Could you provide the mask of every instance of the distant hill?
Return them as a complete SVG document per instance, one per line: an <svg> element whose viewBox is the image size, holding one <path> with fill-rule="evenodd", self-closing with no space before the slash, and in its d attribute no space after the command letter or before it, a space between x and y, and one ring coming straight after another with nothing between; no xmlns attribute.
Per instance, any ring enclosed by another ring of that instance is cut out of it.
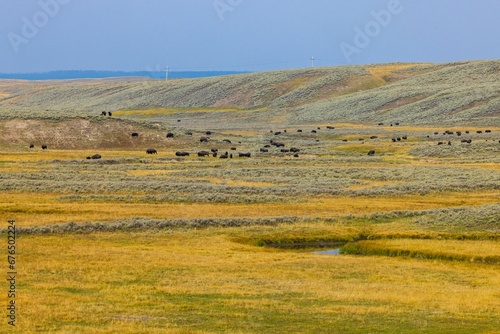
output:
<svg viewBox="0 0 500 334"><path fill-rule="evenodd" d="M102 79L61 81L0 81L0 116L6 118L60 118L85 117L107 111L118 117L151 122L171 122L180 118L190 118L192 123L205 124L209 121L217 125L223 118L227 126L232 124L280 122L284 124L311 124L333 122L354 122L363 123L386 122L403 122L409 124L483 124L500 125L500 60L436 64L410 64L404 63L312 68L230 75L191 79L155 80L150 79L138 80L106 80Z"/></svg>
<svg viewBox="0 0 500 334"><path fill-rule="evenodd" d="M67 71L55 71L36 73L0 73L0 79L38 80L55 80L78 79L96 79L107 78L130 77L146 77L154 79L165 79L166 75L165 71L100 71L86 70L82 71L78 70L71 70ZM170 71L168 75L170 79L183 78L197 78L228 75L243 73L249 73L247 72L225 71Z"/></svg>

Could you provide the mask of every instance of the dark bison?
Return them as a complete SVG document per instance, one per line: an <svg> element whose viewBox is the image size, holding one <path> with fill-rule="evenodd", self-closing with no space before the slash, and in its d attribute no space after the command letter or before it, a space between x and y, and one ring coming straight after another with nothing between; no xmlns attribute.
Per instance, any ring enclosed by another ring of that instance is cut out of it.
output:
<svg viewBox="0 0 500 334"><path fill-rule="evenodd" d="M201 137L200 140L200 142L208 142L210 138L206 137Z"/></svg>
<svg viewBox="0 0 500 334"><path fill-rule="evenodd" d="M316 130L312 130L311 133L317 133L317 131Z"/></svg>
<svg viewBox="0 0 500 334"><path fill-rule="evenodd" d="M46 146L45 144L40 147L44 150L48 149L47 148L47 144Z"/></svg>
<svg viewBox="0 0 500 334"><path fill-rule="evenodd" d="M491 133L491 130L485 130L485 133Z"/></svg>
<svg viewBox="0 0 500 334"><path fill-rule="evenodd" d="M277 147L285 147L285 144L284 143L276 142L272 145L275 145Z"/></svg>
<svg viewBox="0 0 500 334"><path fill-rule="evenodd" d="M91 156L91 159L101 159L101 155L99 154L95 154Z"/></svg>
<svg viewBox="0 0 500 334"><path fill-rule="evenodd" d="M227 139L223 139L223 142L230 143L231 143L231 141Z"/></svg>
<svg viewBox="0 0 500 334"><path fill-rule="evenodd" d="M149 154L157 154L157 150L155 149L150 148L146 150L146 153Z"/></svg>
<svg viewBox="0 0 500 334"><path fill-rule="evenodd" d="M461 142L464 143L470 143L473 141L470 139L462 139Z"/></svg>
<svg viewBox="0 0 500 334"><path fill-rule="evenodd" d="M397 141L396 138L391 138L392 142L396 142Z"/></svg>
<svg viewBox="0 0 500 334"><path fill-rule="evenodd" d="M251 153L244 153L240 152L239 155L239 157L251 157Z"/></svg>
<svg viewBox="0 0 500 334"><path fill-rule="evenodd" d="M189 153L184 151L178 151L174 154L177 156L189 156Z"/></svg>
<svg viewBox="0 0 500 334"><path fill-rule="evenodd" d="M377 124L379 125L380 126L384 125L385 124L381 122Z"/></svg>
<svg viewBox="0 0 500 334"><path fill-rule="evenodd" d="M34 148L34 144L30 144L29 146L30 150L32 148Z"/></svg>
<svg viewBox="0 0 500 334"><path fill-rule="evenodd" d="M370 139L376 139L379 137L375 136L371 136Z"/></svg>
<svg viewBox="0 0 500 334"><path fill-rule="evenodd" d="M112 116L112 112L108 112L108 116L112 117L110 116Z"/></svg>
<svg viewBox="0 0 500 334"><path fill-rule="evenodd" d="M291 147L290 150L290 152L296 153L300 151L300 149L293 147Z"/></svg>
<svg viewBox="0 0 500 334"><path fill-rule="evenodd" d="M191 136L193 135L192 132L187 132L184 134Z"/></svg>
<svg viewBox="0 0 500 334"><path fill-rule="evenodd" d="M445 143L441 142L438 142L437 146L438 145L443 145Z"/></svg>
<svg viewBox="0 0 500 334"><path fill-rule="evenodd" d="M166 138L174 138L174 134L172 133L167 133Z"/></svg>
<svg viewBox="0 0 500 334"><path fill-rule="evenodd" d="M138 137L139 134L134 132L135 133L131 133L131 136L134 137Z"/></svg>
<svg viewBox="0 0 500 334"><path fill-rule="evenodd" d="M407 140L407 136L403 136L402 138L403 140Z"/></svg>
<svg viewBox="0 0 500 334"><path fill-rule="evenodd" d="M369 156L373 156L375 154L375 150L370 150L368 153Z"/></svg>
<svg viewBox="0 0 500 334"><path fill-rule="evenodd" d="M287 153L291 151L288 149L281 149L280 151L283 153Z"/></svg>
<svg viewBox="0 0 500 334"><path fill-rule="evenodd" d="M227 151L226 153L221 155L220 158L221 159L226 159L230 156L227 154Z"/></svg>
<svg viewBox="0 0 500 334"><path fill-rule="evenodd" d="M230 149L234 151L236 150L236 147L231 147Z"/></svg>
<svg viewBox="0 0 500 334"><path fill-rule="evenodd" d="M211 151L213 153L217 153L218 151L218 149L216 148L212 148Z"/></svg>
<svg viewBox="0 0 500 334"><path fill-rule="evenodd" d="M401 123L398 122L396 122L395 125L397 126Z"/></svg>
<svg viewBox="0 0 500 334"><path fill-rule="evenodd" d="M482 132L483 131L479 130L475 132L478 134L481 134Z"/></svg>
<svg viewBox="0 0 500 334"><path fill-rule="evenodd" d="M102 111L101 114L102 116L106 116L106 112L104 111Z"/></svg>
<svg viewBox="0 0 500 334"><path fill-rule="evenodd" d="M447 145L451 145L451 141L448 141Z"/></svg>
<svg viewBox="0 0 500 334"><path fill-rule="evenodd" d="M297 153L293 155L293 157L298 158L299 156Z"/></svg>
<svg viewBox="0 0 500 334"><path fill-rule="evenodd" d="M260 152L266 153L267 151L268 153L268 149L264 148L260 148Z"/></svg>
<svg viewBox="0 0 500 334"><path fill-rule="evenodd" d="M297 132L302 132L302 130L300 129L298 129Z"/></svg>
<svg viewBox="0 0 500 334"><path fill-rule="evenodd" d="M210 152L206 151L201 151L196 154L200 157L202 157L209 156L210 154Z"/></svg>
<svg viewBox="0 0 500 334"><path fill-rule="evenodd" d="M206 135L210 135L213 133L210 131L206 131L205 133Z"/></svg>
<svg viewBox="0 0 500 334"><path fill-rule="evenodd" d="M279 131L277 132L275 132L274 135L279 135L282 133Z"/></svg>
<svg viewBox="0 0 500 334"><path fill-rule="evenodd" d="M325 128L330 129L334 129L336 128L332 126L328 126Z"/></svg>
<svg viewBox="0 0 500 334"><path fill-rule="evenodd" d="M178 118L177 122L181 122L180 118L179 120Z"/></svg>

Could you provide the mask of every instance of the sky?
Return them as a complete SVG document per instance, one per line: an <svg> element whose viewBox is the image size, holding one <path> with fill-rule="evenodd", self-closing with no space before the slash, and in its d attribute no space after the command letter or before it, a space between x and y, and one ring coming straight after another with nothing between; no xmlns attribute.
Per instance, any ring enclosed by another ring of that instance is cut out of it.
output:
<svg viewBox="0 0 500 334"><path fill-rule="evenodd" d="M264 71L293 68L398 62L446 62L483 59L499 59L500 1L496 0L243 0L24 0L20 1L0 0L0 73L44 72L58 70L97 70L128 71L161 70L168 66L171 71Z"/></svg>

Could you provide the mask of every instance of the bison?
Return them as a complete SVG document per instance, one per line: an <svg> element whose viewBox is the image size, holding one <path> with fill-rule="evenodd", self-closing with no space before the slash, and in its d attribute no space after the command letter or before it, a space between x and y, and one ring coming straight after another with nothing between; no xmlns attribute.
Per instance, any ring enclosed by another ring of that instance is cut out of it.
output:
<svg viewBox="0 0 500 334"><path fill-rule="evenodd" d="M371 136L370 139L376 139L379 137L375 136Z"/></svg>
<svg viewBox="0 0 500 334"><path fill-rule="evenodd" d="M112 116L112 112L108 112L108 116L111 117Z"/></svg>
<svg viewBox="0 0 500 334"><path fill-rule="evenodd" d="M317 133L317 131L316 130L312 130L311 133Z"/></svg>
<svg viewBox="0 0 500 334"><path fill-rule="evenodd" d="M168 134L167 132L166 138L174 138L174 134L169 132Z"/></svg>
<svg viewBox="0 0 500 334"><path fill-rule="evenodd" d="M291 147L290 150L290 152L296 153L300 151L300 149L293 147Z"/></svg>
<svg viewBox="0 0 500 334"><path fill-rule="evenodd" d="M299 129L296 131L301 133L302 131L303 130Z"/></svg>
<svg viewBox="0 0 500 334"><path fill-rule="evenodd" d="M201 151L196 154L200 157L202 157L209 156L210 154L210 152L206 151Z"/></svg>
<svg viewBox="0 0 500 334"><path fill-rule="evenodd" d="M189 153L184 151L178 151L174 154L177 156L189 156Z"/></svg>
<svg viewBox="0 0 500 334"><path fill-rule="evenodd" d="M91 159L101 159L101 155L99 154L95 154L91 156Z"/></svg>
<svg viewBox="0 0 500 334"><path fill-rule="evenodd" d="M278 131L273 134L275 135L280 135L281 133L282 132Z"/></svg>
<svg viewBox="0 0 500 334"><path fill-rule="evenodd" d="M368 153L369 156L373 156L375 154L375 150L370 150Z"/></svg>
<svg viewBox="0 0 500 334"><path fill-rule="evenodd" d="M200 142L208 142L210 138L206 137L201 137L200 140Z"/></svg>
<svg viewBox="0 0 500 334"><path fill-rule="evenodd" d="M34 144L30 144L29 147L30 149L34 148Z"/></svg>
<svg viewBox="0 0 500 334"><path fill-rule="evenodd" d="M228 139L223 139L223 142L225 142L230 144L232 142Z"/></svg>
<svg viewBox="0 0 500 334"><path fill-rule="evenodd" d="M157 150L155 149L150 148L146 150L146 153L149 154L157 154Z"/></svg>
<svg viewBox="0 0 500 334"><path fill-rule="evenodd" d="M293 155L293 157L298 158L299 156L297 153Z"/></svg>
<svg viewBox="0 0 500 334"><path fill-rule="evenodd" d="M246 153L240 152L239 155L239 157L251 157L251 153Z"/></svg>
<svg viewBox="0 0 500 334"><path fill-rule="evenodd" d="M44 150L48 149L47 148L47 144L46 146L45 144L40 147Z"/></svg>
<svg viewBox="0 0 500 334"><path fill-rule="evenodd" d="M134 132L135 133L131 133L131 136L134 137L138 137L139 134Z"/></svg>
<svg viewBox="0 0 500 334"><path fill-rule="evenodd" d="M206 135L210 135L213 133L210 131L206 131L205 133Z"/></svg>
<svg viewBox="0 0 500 334"><path fill-rule="evenodd" d="M267 151L268 153L268 149L264 148L260 148L260 152L266 153Z"/></svg>

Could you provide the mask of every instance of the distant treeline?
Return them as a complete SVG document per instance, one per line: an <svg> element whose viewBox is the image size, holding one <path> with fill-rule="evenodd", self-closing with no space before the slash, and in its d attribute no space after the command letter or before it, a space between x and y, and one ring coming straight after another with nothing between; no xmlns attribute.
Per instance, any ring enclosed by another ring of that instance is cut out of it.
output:
<svg viewBox="0 0 500 334"><path fill-rule="evenodd" d="M38 73L0 73L0 79L40 80L74 79L86 79L121 77L148 77L156 79L165 79L166 74L165 71L133 71L129 72L125 71L107 71L79 70L69 70L67 71L54 71ZM168 75L168 79L187 78L195 78L217 76L248 73L249 72L225 71L171 71Z"/></svg>

